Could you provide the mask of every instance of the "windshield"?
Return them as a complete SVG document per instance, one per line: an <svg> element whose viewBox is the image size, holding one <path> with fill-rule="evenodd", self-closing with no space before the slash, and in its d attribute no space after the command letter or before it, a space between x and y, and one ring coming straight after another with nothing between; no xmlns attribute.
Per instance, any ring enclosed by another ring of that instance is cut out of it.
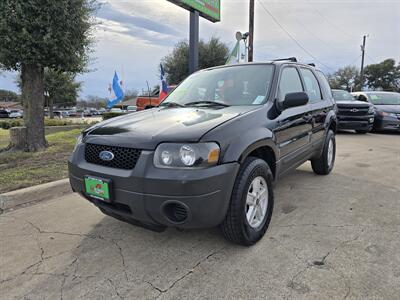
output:
<svg viewBox="0 0 400 300"><path fill-rule="evenodd" d="M337 101L355 101L355 98L348 92L344 90L332 90L333 98Z"/></svg>
<svg viewBox="0 0 400 300"><path fill-rule="evenodd" d="M219 103L224 106L237 105L258 105L263 103L269 92L273 76L274 66L270 65L243 65L202 71L192 75L182 82L166 99L160 106L175 105L188 106L198 104L208 105L211 103Z"/></svg>
<svg viewBox="0 0 400 300"><path fill-rule="evenodd" d="M375 105L400 105L400 93L369 93L368 95L370 99L371 102Z"/></svg>

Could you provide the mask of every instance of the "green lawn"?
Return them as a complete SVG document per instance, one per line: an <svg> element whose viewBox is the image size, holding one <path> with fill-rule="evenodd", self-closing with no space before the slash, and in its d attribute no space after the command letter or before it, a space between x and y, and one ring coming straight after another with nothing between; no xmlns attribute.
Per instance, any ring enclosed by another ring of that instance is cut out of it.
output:
<svg viewBox="0 0 400 300"><path fill-rule="evenodd" d="M0 193L2 193L18 189L61 179L67 177L67 160L75 145L76 137L81 132L81 128L68 131L65 131L47 135L46 138L49 144L49 148L45 151L33 153L19 152L0 152ZM8 130L0 130L0 148L8 145Z"/></svg>
<svg viewBox="0 0 400 300"><path fill-rule="evenodd" d="M9 143L9 132L10 131L6 130L0 128L0 149L7 147Z"/></svg>

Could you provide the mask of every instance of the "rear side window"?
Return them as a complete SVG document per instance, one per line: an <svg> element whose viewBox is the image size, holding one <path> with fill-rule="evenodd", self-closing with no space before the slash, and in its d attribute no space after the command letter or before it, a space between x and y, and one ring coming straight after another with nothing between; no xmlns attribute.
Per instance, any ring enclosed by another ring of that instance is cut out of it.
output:
<svg viewBox="0 0 400 300"><path fill-rule="evenodd" d="M309 97L311 103L314 103L318 101L322 100L322 96L318 81L317 79L311 70L303 68L300 68L301 71L305 85L306 91Z"/></svg>
<svg viewBox="0 0 400 300"><path fill-rule="evenodd" d="M317 70L316 73L322 88L325 100L326 99L331 99L332 97L332 91L328 81L326 77L323 72Z"/></svg>
<svg viewBox="0 0 400 300"><path fill-rule="evenodd" d="M299 74L296 68L292 67L287 67L283 69L279 85L279 95L278 97L280 101L284 100L286 94L296 92L300 92L304 91L303 88Z"/></svg>

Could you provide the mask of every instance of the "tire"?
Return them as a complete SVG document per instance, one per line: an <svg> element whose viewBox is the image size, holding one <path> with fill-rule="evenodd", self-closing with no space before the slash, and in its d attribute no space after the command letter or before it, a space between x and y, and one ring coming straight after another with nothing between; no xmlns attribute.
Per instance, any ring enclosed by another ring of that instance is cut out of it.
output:
<svg viewBox="0 0 400 300"><path fill-rule="evenodd" d="M366 134L370 132L370 130L356 130L356 133L361 134Z"/></svg>
<svg viewBox="0 0 400 300"><path fill-rule="evenodd" d="M250 157L245 160L240 169L236 179L232 193L231 200L226 217L221 226L222 232L226 239L240 245L249 246L254 244L263 237L269 225L272 214L274 202L274 198L272 185L273 179L272 173L269 166L264 160L253 157ZM255 197L250 197L248 194L254 193ZM265 193L258 194L262 189ZM249 206L252 199L254 204ZM248 217L252 221L249 223ZM260 189L256 190L257 185Z"/></svg>
<svg viewBox="0 0 400 300"><path fill-rule="evenodd" d="M336 148L335 133L331 130L329 130L326 137L323 148L323 151L320 157L316 158L313 158L311 161L312 168L314 172L315 173L319 175L328 175L332 170L334 166L336 152ZM331 157L329 153L330 152L329 148L331 144Z"/></svg>

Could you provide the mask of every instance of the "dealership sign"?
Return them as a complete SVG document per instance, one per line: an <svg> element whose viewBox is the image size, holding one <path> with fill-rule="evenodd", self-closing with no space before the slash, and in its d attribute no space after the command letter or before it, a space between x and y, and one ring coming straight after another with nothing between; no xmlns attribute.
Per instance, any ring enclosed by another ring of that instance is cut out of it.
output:
<svg viewBox="0 0 400 300"><path fill-rule="evenodd" d="M209 20L212 22L219 22L221 18L220 17L220 0L167 0L186 9L191 11L195 10L199 12L200 16Z"/></svg>

